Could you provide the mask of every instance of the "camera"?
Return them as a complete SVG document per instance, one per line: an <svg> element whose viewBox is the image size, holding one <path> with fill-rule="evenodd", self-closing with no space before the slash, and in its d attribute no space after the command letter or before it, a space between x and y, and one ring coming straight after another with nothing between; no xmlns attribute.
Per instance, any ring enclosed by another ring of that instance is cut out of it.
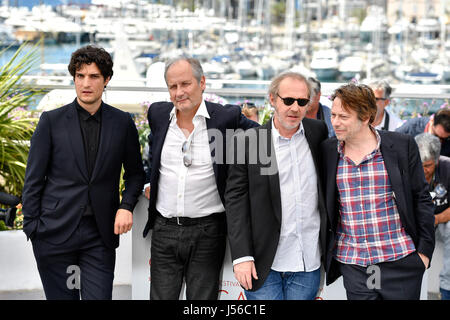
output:
<svg viewBox="0 0 450 320"><path fill-rule="evenodd" d="M15 226L14 225L14 221L16 217L16 206L20 203L20 199L18 197L2 192L0 192L0 204L2 204L6 206L8 208L4 209L0 208L0 221L4 221L6 226L11 227Z"/></svg>

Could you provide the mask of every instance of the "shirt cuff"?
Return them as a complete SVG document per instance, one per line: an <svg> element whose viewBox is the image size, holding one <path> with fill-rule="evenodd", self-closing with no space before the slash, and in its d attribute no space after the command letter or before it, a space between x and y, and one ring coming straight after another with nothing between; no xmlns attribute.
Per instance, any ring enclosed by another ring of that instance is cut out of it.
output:
<svg viewBox="0 0 450 320"><path fill-rule="evenodd" d="M131 205L127 203L121 203L119 207L119 209L124 209L129 211L133 213L134 207Z"/></svg>
<svg viewBox="0 0 450 320"><path fill-rule="evenodd" d="M250 261L254 261L254 258L251 256L245 256L234 260L233 262L233 266L235 266L237 264L244 262Z"/></svg>
<svg viewBox="0 0 450 320"><path fill-rule="evenodd" d="M150 187L150 183L145 183L147 184L144 184L143 188L143 192L145 192L145 189L148 187Z"/></svg>

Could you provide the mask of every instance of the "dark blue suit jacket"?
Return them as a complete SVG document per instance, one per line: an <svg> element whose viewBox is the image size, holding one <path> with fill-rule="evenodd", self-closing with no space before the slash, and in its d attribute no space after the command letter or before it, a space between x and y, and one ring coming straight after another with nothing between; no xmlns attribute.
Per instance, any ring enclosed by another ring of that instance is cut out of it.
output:
<svg viewBox="0 0 450 320"><path fill-rule="evenodd" d="M122 201L134 207L142 190L145 177L141 157L137 131L134 122L129 114L106 104L102 103L102 115L100 139L95 165L90 180L89 178L81 129L75 104L71 103L58 109L43 113L32 138L25 178L23 198L24 231L29 239L43 239L54 244L61 244L70 237L78 225L85 207L90 200L99 231L107 247L116 248L119 244L119 236L114 234L115 215L119 206L119 183L122 164L125 170L124 178L125 184Z"/></svg>
<svg viewBox="0 0 450 320"><path fill-rule="evenodd" d="M412 238L417 251L425 255L431 260L435 242L434 229L434 207L428 189L417 145L411 136L394 132L378 130L381 138L381 151L394 194L401 222L407 234ZM327 274L327 286L335 281L340 275L338 266L332 255L336 239L336 233L339 214L339 196L336 181L337 168L339 159L337 148L337 138L333 137L323 142L321 146L324 174L324 181L328 219L326 270Z"/></svg>
<svg viewBox="0 0 450 320"><path fill-rule="evenodd" d="M225 185L227 176L226 153L226 146L228 141L236 129L241 129L245 130L254 127L259 126L259 124L246 118L241 112L240 107L233 105L222 105L205 101L205 104L210 117L206 122L211 151L211 156L213 160L213 167L217 188L223 204L224 200ZM145 237L153 226L157 213L156 208L156 203L158 188L160 162L162 149L170 122L170 113L174 106L172 102L156 102L151 105L148 112L148 120L151 130L151 134L149 138L149 160L150 182L151 187L150 192L150 198L148 214L148 220L144 229L143 236ZM216 159L216 148L221 148L221 159ZM217 137L221 141L214 141ZM228 133L226 129L232 129Z"/></svg>

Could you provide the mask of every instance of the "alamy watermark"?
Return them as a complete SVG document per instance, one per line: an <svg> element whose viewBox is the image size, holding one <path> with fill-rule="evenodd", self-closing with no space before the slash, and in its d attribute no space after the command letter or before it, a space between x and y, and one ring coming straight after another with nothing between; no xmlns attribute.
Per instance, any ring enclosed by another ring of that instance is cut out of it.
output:
<svg viewBox="0 0 450 320"><path fill-rule="evenodd" d="M367 288L371 290L376 289L378 290L381 289L381 271L379 266L375 265L371 265L367 268L366 272L369 276L370 273L370 275L367 280L366 283Z"/></svg>
<svg viewBox="0 0 450 320"><path fill-rule="evenodd" d="M199 150L189 150L193 163L207 163L211 161L216 164L239 165L260 165L261 175L273 175L278 173L277 164L270 130L266 129L250 129L244 132L242 129L225 129L225 136L219 129L208 129L207 132L209 140L209 152L202 152ZM177 157L172 157L167 161L178 161Z"/></svg>
<svg viewBox="0 0 450 320"><path fill-rule="evenodd" d="M71 265L66 269L66 273L69 274L68 279L67 277L66 285L69 290L80 289L80 267L76 265Z"/></svg>

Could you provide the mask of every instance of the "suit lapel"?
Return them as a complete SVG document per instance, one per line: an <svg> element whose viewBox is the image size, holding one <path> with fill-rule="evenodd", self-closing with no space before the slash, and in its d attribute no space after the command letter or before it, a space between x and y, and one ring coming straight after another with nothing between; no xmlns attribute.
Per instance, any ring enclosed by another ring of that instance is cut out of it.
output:
<svg viewBox="0 0 450 320"><path fill-rule="evenodd" d="M77 165L85 180L88 181L88 173L86 161L86 157L84 148L84 144L83 140L77 112L76 107L73 102L69 107L66 116L65 120L66 134L70 146Z"/></svg>
<svg viewBox="0 0 450 320"><path fill-rule="evenodd" d="M100 164L104 163L107 152L109 150L109 146L113 136L116 130L114 130L115 124L112 115L112 111L109 106L105 105L102 101L102 107L100 138L96 159L95 163L91 177L91 181L95 178L102 166Z"/></svg>
<svg viewBox="0 0 450 320"><path fill-rule="evenodd" d="M309 146L310 151L311 151L316 170L317 175L318 173L318 168L320 168L320 166L318 162L319 157L318 156L318 148L319 144L316 140L311 127L308 121L302 121L303 126L304 128L305 136Z"/></svg>
<svg viewBox="0 0 450 320"><path fill-rule="evenodd" d="M276 218L279 224L281 225L282 214L281 203L280 183L276 156L275 153L275 148L272 139L272 120L270 120L266 125L262 126L258 129L258 141L262 136L266 137L266 143L259 143L259 148L263 148L262 149L260 154L266 155L270 155L270 165L275 165L277 169L275 174L271 174L267 175L269 181L270 191L272 201L273 209Z"/></svg>
<svg viewBox="0 0 450 320"><path fill-rule="evenodd" d="M172 106L164 110L162 115L156 115L155 118L158 122L157 123L158 126L161 126L162 130L160 135L154 135L152 139L156 139L152 143L152 154L154 158L153 163L157 166L151 170L156 170L156 172L159 172L159 168L161 159L162 148L166 137L170 122L170 113L174 107L174 104L169 104ZM155 130L156 133L159 130Z"/></svg>
<svg viewBox="0 0 450 320"><path fill-rule="evenodd" d="M381 139L381 151L386 169L388 174L391 185L394 193L394 197L397 203L398 208L400 213L401 209L402 208L406 207L406 201L404 198L403 192L402 179L401 175L403 170L399 165L397 153L394 148L394 144L387 135L384 135L382 131L378 131L380 135Z"/></svg>
<svg viewBox="0 0 450 320"><path fill-rule="evenodd" d="M329 153L322 155L327 158L326 173L326 180L327 178L325 194L326 196L327 209L327 213L332 226L335 227L335 220L339 214L339 212L335 212L336 210L336 206L337 188L336 180L339 155L337 149L337 139L333 139L334 143L330 144L330 148Z"/></svg>

